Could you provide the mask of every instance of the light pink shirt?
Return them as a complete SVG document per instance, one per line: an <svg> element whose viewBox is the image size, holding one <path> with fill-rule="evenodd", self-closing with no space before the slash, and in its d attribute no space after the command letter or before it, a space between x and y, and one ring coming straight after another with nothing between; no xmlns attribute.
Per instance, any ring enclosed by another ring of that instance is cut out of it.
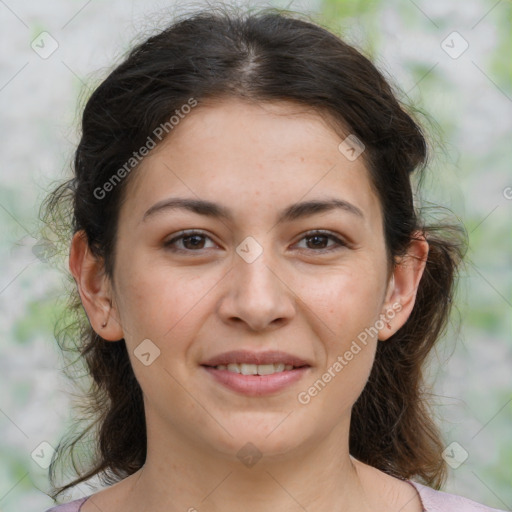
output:
<svg viewBox="0 0 512 512"><path fill-rule="evenodd" d="M431 488L409 480L407 481L417 489L421 499L424 512L505 512L505 511L487 507L483 505L463 497L435 490ZM82 505L89 497L85 497L47 510L46 512L80 512Z"/></svg>

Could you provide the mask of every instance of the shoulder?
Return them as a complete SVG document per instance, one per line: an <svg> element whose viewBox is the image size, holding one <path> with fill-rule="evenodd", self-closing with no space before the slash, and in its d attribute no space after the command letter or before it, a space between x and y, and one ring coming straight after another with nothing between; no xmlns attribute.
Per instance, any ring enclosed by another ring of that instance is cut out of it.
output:
<svg viewBox="0 0 512 512"><path fill-rule="evenodd" d="M435 490L427 486L409 480L410 483L418 490L423 506L425 512L504 512L504 511L488 507L464 497Z"/></svg>
<svg viewBox="0 0 512 512"><path fill-rule="evenodd" d="M53 507L44 512L80 512L81 507L88 497L79 499L60 505Z"/></svg>

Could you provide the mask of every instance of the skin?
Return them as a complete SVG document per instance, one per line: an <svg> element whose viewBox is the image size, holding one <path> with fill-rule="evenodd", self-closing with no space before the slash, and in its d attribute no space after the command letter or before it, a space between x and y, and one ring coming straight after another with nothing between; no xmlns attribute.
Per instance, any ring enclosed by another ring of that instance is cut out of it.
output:
<svg viewBox="0 0 512 512"><path fill-rule="evenodd" d="M383 343L404 324L411 312L429 249L425 239L412 242L408 254L388 273L380 203L371 186L363 155L351 162L337 149L342 139L319 114L288 102L258 104L232 99L197 106L159 147L150 152L131 178L120 212L113 279L104 274L101 261L92 256L81 233L74 235L69 262L91 325L106 341L126 340L134 372L143 390L148 434L148 456L143 469L88 499L81 511L127 512L149 510L230 512L234 511L326 511L363 512L370 510L412 512L423 510L415 488L351 457L347 448L351 409L367 381L378 343ZM248 397L217 384L199 364L218 353L242 348L255 351L282 350L312 362L305 377L272 396ZM357 336L399 302L401 309L327 385L305 405L298 402L297 394L308 389L350 346ZM211 200L233 211L233 221L215 219L184 210L164 210L142 219L152 205L171 196ZM363 218L344 210L333 210L276 225L277 214L292 203L335 196L361 209ZM160 356L146 367L133 354L143 339L149 339L160 349ZM256 239L264 252L249 264L235 250L248 235ZM174 252L165 243L184 230L197 229L206 233L197 246L183 239L174 246L187 252ZM256 464L247 468L236 455L250 441L262 456ZM308 230L324 229L347 243L339 247L333 240L304 238Z"/></svg>

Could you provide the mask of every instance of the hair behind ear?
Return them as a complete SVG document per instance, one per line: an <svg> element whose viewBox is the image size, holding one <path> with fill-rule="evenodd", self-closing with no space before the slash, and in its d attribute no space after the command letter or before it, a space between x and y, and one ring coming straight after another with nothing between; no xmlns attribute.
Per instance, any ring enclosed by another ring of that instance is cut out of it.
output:
<svg viewBox="0 0 512 512"><path fill-rule="evenodd" d="M430 248L424 272L418 287L415 305L406 323L388 340L378 343L374 364L367 384L352 410L350 437L350 453L359 460L397 477L406 479L417 476L427 485L440 490L446 479L446 464L441 455L444 448L439 428L432 418L422 371L423 364L435 343L445 330L450 313L455 286L456 272L466 250L465 232L458 226L432 226L425 233Z"/></svg>

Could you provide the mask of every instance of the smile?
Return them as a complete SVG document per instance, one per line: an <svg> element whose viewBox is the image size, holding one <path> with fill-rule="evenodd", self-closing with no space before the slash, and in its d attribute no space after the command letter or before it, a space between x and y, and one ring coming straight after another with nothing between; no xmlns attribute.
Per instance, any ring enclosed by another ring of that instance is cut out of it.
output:
<svg viewBox="0 0 512 512"><path fill-rule="evenodd" d="M241 363L232 363L227 365L221 365L215 366L215 369L220 370L225 370L244 375L269 375L286 371L292 370L295 366L283 363L271 364L258 364L260 365Z"/></svg>
<svg viewBox="0 0 512 512"><path fill-rule="evenodd" d="M224 388L242 395L257 397L269 395L274 395L290 387L299 381L311 370L310 366L295 367L291 365L284 365L283 363L258 365L252 364L241 364L231 363L227 365L207 366L201 364L201 368L205 370L214 384L219 384Z"/></svg>

